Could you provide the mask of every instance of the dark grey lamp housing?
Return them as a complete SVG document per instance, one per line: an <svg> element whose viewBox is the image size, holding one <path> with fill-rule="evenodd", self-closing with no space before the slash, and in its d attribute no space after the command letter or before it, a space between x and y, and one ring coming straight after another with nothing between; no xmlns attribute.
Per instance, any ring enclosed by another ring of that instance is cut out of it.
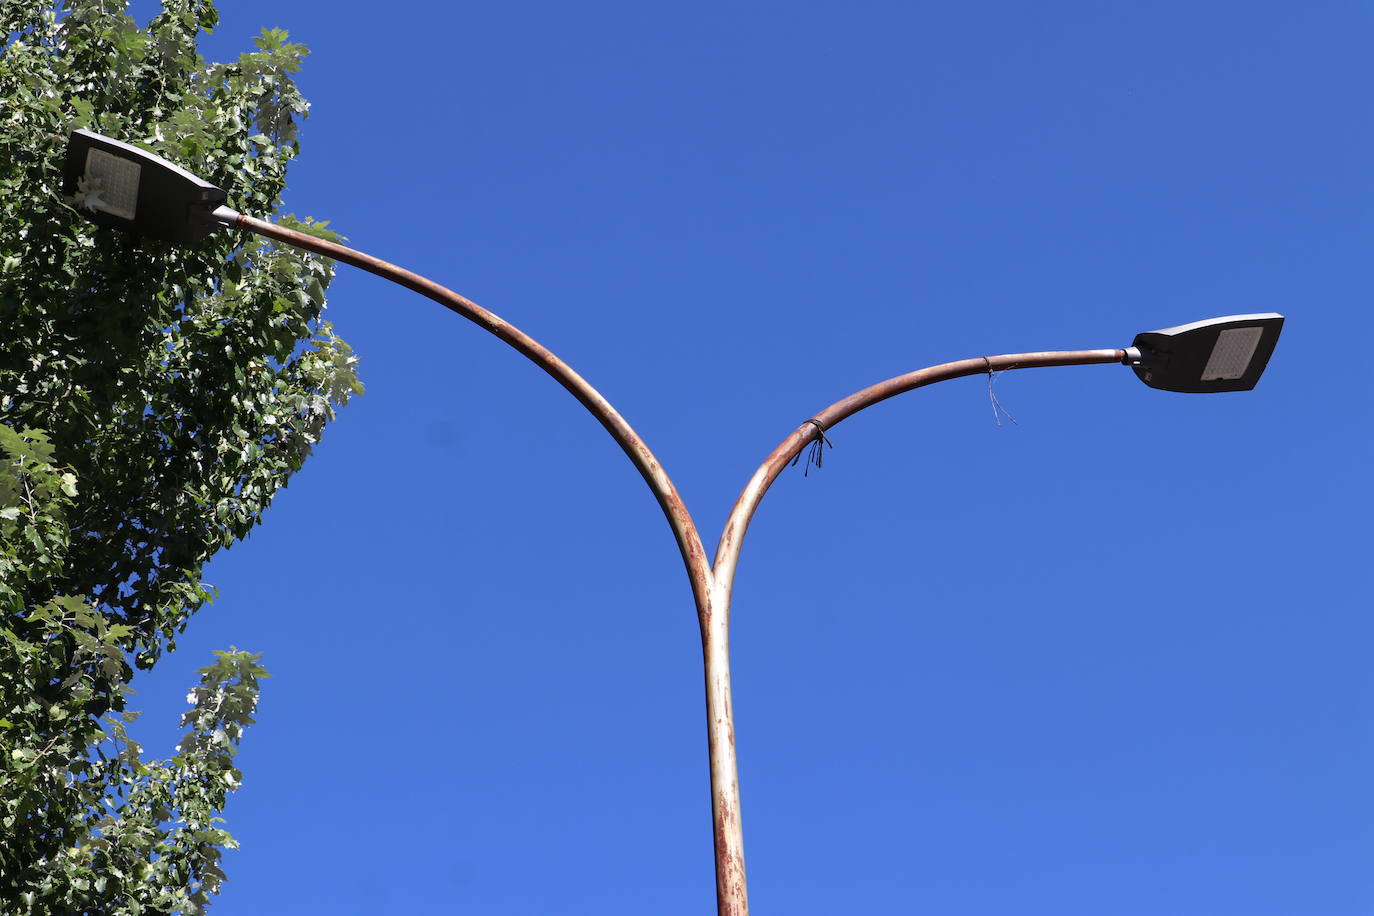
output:
<svg viewBox="0 0 1374 916"><path fill-rule="evenodd" d="M154 154L80 128L70 136L63 178L63 191L86 217L95 223L150 238L178 242L197 242L223 224L211 214L227 200L225 192Z"/></svg>
<svg viewBox="0 0 1374 916"><path fill-rule="evenodd" d="M1220 317L1137 335L1125 361L1145 384L1158 389L1181 392L1202 393L1251 390L1255 387L1275 348L1285 318L1277 312Z"/></svg>

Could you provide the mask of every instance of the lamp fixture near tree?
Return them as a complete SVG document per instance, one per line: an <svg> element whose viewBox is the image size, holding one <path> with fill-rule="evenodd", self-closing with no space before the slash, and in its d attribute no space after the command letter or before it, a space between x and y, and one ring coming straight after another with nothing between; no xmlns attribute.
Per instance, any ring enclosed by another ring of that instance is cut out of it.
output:
<svg viewBox="0 0 1374 916"><path fill-rule="evenodd" d="M240 229L362 268L425 295L504 340L554 378L587 408L625 451L655 495L673 531L689 577L703 636L718 902L718 913L740 916L748 912L729 670L728 635L731 590L745 533L762 498L782 470L812 442L825 441L826 432L853 414L898 394L948 379L1014 369L1118 363L1128 365L1149 387L1178 392L1205 393L1254 389L1274 350L1285 319L1276 313L1233 315L1140 334L1129 348L1036 352L980 357L934 366L892 378L852 394L805 420L762 463L741 493L724 528L713 564L707 561L700 536L675 486L646 444L601 394L555 355L514 326L467 299L419 275L344 246L241 214L225 206L226 192L154 154L83 129L71 134L62 188L83 215L100 225L170 242L194 243L222 226Z"/></svg>

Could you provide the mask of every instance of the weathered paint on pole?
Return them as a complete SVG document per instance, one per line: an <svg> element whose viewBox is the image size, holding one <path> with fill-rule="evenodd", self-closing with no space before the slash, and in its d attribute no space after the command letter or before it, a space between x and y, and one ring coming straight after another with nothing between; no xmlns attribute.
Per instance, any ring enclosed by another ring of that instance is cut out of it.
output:
<svg viewBox="0 0 1374 916"><path fill-rule="evenodd" d="M714 579L697 529L674 484L644 441L600 393L559 358L524 332L468 299L420 275L348 247L237 213L226 207L216 211L216 218L228 225L341 261L392 281L428 297L500 338L540 367L582 403L620 445L649 486L669 522L688 573L701 629L704 662L718 912L724 916L745 916L748 912L728 658L728 598L719 613L713 611Z"/></svg>
<svg viewBox="0 0 1374 916"><path fill-rule="evenodd" d="M699 533L678 491L647 445L601 394L550 351L517 328L468 299L417 274L344 246L220 208L215 218L230 225L353 265L421 293L497 336L535 363L578 399L621 446L655 495L672 529L689 576L700 625L704 663L718 916L747 916L748 907L729 663L729 630L732 587L745 534L761 500L779 474L806 445L849 416L900 393L953 378L1012 369L1125 362L1126 352L1120 349L1026 353L976 358L927 368L893 378L861 390L815 414L783 440L755 472L738 499L723 530L713 565L707 562Z"/></svg>
<svg viewBox="0 0 1374 916"><path fill-rule="evenodd" d="M512 324L470 300L422 276L354 249L221 208L227 224L350 264L418 292L495 335L535 363L574 396L598 420L629 457L656 497L673 531L700 607L709 601L711 573L698 532L678 491L648 446L607 400L593 387L553 353Z"/></svg>
<svg viewBox="0 0 1374 916"><path fill-rule="evenodd" d="M745 532L761 500L781 472L805 446L845 419L888 398L924 386L961 377L1015 369L1118 363L1125 362L1126 352L1122 349L1099 349L1095 350L1033 352L973 358L929 367L894 377L856 392L813 415L780 443L755 472L734 505L719 541L713 568L717 587L727 598L731 591Z"/></svg>

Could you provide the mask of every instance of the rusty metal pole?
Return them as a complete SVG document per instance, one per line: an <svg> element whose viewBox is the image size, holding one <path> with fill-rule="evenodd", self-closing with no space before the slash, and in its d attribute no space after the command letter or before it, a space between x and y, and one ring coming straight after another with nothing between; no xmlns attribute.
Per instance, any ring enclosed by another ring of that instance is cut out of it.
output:
<svg viewBox="0 0 1374 916"><path fill-rule="evenodd" d="M713 576L696 526L674 484L644 441L602 395L558 357L522 331L472 301L420 275L348 247L238 213L224 206L213 213L218 222L355 266L420 293L500 338L540 367L582 403L626 453L652 491L668 521L686 567L698 615L704 661L718 914L722 916L744 916L748 913L728 658L728 614L713 612L715 593Z"/></svg>
<svg viewBox="0 0 1374 916"><path fill-rule="evenodd" d="M699 534L678 491L647 445L601 394L550 351L517 328L468 299L417 274L345 246L236 213L225 206L215 211L215 218L222 223L347 263L419 292L500 338L540 367L579 400L621 446L655 495L672 529L690 581L701 629L706 692L718 916L747 916L748 908L729 664L729 619L732 588L745 533L764 495L785 466L810 442L849 416L897 394L945 380L999 370L1124 362L1127 353L1123 349L1026 353L978 358L921 369L866 388L828 407L795 430L768 456L741 493L723 530L713 565L708 565Z"/></svg>
<svg viewBox="0 0 1374 916"><path fill-rule="evenodd" d="M895 377L860 390L822 410L791 433L760 465L738 498L728 518L719 542L713 566L718 612L728 615L730 597L745 533L761 500L783 469L800 453L801 449L840 422L858 412L894 396L914 389L960 377L1014 369L1118 363L1126 361L1125 349L1098 349L1094 350L1034 352L981 357L937 365Z"/></svg>
<svg viewBox="0 0 1374 916"><path fill-rule="evenodd" d="M709 606L711 575L699 534L681 497L666 472L641 437L594 387L545 347L513 325L470 300L422 276L356 250L291 229L246 216L222 206L215 216L228 225L355 266L424 295L501 339L545 371L574 396L596 418L629 457L659 502L677 541L699 607Z"/></svg>
<svg viewBox="0 0 1374 916"><path fill-rule="evenodd" d="M1102 349L1096 350L1039 352L983 357L934 366L895 377L861 390L823 410L797 428L760 465L737 500L724 526L713 565L713 598L709 617L702 623L708 670L708 700L714 699L724 719L711 718L713 799L715 804L719 913L747 914L742 857L738 860L738 896L729 896L720 876L736 874L722 869L722 837L730 837L742 856L738 786L728 666L728 632L733 584L746 531L762 499L783 469L811 442L849 416L896 395L931 384L970 375L1025 368L1122 363L1127 355L1124 349ZM711 692L713 682L723 692L717 699ZM709 628L713 641L708 646L706 633ZM712 659L718 672L713 679ZM735 863L725 861L726 869Z"/></svg>
<svg viewBox="0 0 1374 916"><path fill-rule="evenodd" d="M702 624L707 673L718 884L718 905L720 914L747 914L740 808L730 686L728 636L733 585L745 534L760 502L781 471L812 441L851 415L901 393L954 378L1013 369L1123 363L1127 356L1125 349L1100 349L1096 350L1036 352L983 357L938 365L892 378L852 394L810 418L785 439L758 468L735 503L721 535L713 567L712 601Z"/></svg>
<svg viewBox="0 0 1374 916"><path fill-rule="evenodd" d="M730 601L729 588L721 591L713 574L712 597L704 612L699 605L707 699L708 734L716 876L717 907L719 916L747 916L748 909L740 799L729 662L729 623Z"/></svg>

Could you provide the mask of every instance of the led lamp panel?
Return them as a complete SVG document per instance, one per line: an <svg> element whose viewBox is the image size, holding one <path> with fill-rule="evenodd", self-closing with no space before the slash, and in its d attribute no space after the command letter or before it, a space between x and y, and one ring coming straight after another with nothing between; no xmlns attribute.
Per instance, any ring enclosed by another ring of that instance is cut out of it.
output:
<svg viewBox="0 0 1374 916"><path fill-rule="evenodd" d="M1150 387L1180 392L1201 393L1248 390L1254 388L1265 369L1279 337L1285 318L1275 312L1221 317L1137 335L1133 347L1140 351L1140 360L1132 365L1138 377Z"/></svg>
<svg viewBox="0 0 1374 916"><path fill-rule="evenodd" d="M1229 380L1242 378L1252 358L1263 334L1263 327L1233 328L1222 331L1219 336L1201 376L1202 381Z"/></svg>
<svg viewBox="0 0 1374 916"><path fill-rule="evenodd" d="M85 130L76 130L70 135L63 175L63 192L82 216L100 225L150 238L178 242L197 242L220 226L210 214L227 200L225 192L176 165L146 150Z"/></svg>
<svg viewBox="0 0 1374 916"><path fill-rule="evenodd" d="M84 177L86 188L78 204L92 210L99 209L128 220L134 220L137 210L139 176L142 169L136 162L113 155L99 148L92 147L88 149Z"/></svg>

